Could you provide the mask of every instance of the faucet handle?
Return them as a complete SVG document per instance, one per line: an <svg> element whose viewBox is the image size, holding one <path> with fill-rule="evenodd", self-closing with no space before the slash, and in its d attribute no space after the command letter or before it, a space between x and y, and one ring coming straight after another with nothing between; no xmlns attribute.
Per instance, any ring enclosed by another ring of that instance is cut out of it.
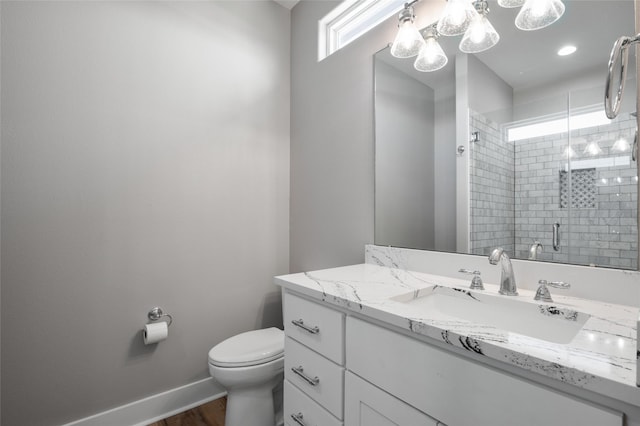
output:
<svg viewBox="0 0 640 426"><path fill-rule="evenodd" d="M484 290L483 282L481 278L480 279L481 272L477 270L472 271L467 269L461 268L458 272L471 275L475 275L474 276L471 282L470 289L477 290Z"/></svg>
<svg viewBox="0 0 640 426"><path fill-rule="evenodd" d="M546 280L539 280L539 287L536 292L536 295L534 296L534 300L548 302L553 302L553 300L547 286L562 289L568 289L571 287L569 283L557 281L553 281L549 282Z"/></svg>
<svg viewBox="0 0 640 426"><path fill-rule="evenodd" d="M540 281L545 281L547 286L562 289L568 289L571 287L570 283L558 281L550 281L540 280L539 282L540 284Z"/></svg>

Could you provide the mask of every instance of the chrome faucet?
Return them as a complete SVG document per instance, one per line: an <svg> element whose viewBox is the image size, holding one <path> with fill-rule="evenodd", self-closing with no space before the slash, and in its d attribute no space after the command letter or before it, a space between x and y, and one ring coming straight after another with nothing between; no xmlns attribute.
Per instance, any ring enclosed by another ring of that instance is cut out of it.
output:
<svg viewBox="0 0 640 426"><path fill-rule="evenodd" d="M499 247L494 249L489 256L489 262L493 265L500 263L502 270L501 272L500 287L499 293L505 295L514 296L518 295L517 286L510 258L508 257L503 248Z"/></svg>
<svg viewBox="0 0 640 426"><path fill-rule="evenodd" d="M529 254L528 259L531 260L537 260L539 255L542 253L543 248L542 244L538 241L536 240L531 246L529 250Z"/></svg>

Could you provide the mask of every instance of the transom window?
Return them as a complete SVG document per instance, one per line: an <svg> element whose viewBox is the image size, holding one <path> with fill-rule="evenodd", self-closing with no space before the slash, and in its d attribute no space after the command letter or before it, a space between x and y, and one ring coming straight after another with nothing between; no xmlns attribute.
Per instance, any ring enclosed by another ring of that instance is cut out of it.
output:
<svg viewBox="0 0 640 426"><path fill-rule="evenodd" d="M388 18L402 9L406 0L345 0L319 21L319 32L318 61L322 60L355 40Z"/></svg>

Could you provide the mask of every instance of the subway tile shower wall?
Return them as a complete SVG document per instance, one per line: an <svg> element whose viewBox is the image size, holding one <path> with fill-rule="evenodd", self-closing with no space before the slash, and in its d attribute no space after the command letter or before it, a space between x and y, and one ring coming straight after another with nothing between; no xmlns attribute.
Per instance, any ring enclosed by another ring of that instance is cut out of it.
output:
<svg viewBox="0 0 640 426"><path fill-rule="evenodd" d="M637 269L637 181L635 163L631 161L629 151L616 151L613 144L621 137L632 143L635 129L635 118L628 114L623 114L611 124L571 131L571 145L575 154L571 159L571 192L568 196L565 189L568 184L567 133L562 133L497 144L495 140L504 140L500 126L474 112L470 121L475 130L481 130L481 143L474 146L472 155L478 153L471 163L471 184L472 194L471 236L473 253L486 254L487 242L495 243L500 241L486 239L492 231L505 233L504 245L513 247L509 235L496 224L489 225L494 209L482 207L491 205L491 200L502 199L504 187L492 187L492 181L509 179L511 175L503 171L513 167L513 211L515 228L514 237L515 248L513 252L518 258L526 258L533 240L540 241L544 247L540 260L633 269ZM552 224L560 223L560 249L556 252L552 247ZM584 151L589 141L597 141L602 152L594 156ZM511 204L501 201L498 209L511 209ZM488 172L499 176L487 180L482 174ZM482 161L489 161L487 165L478 165ZM474 205L481 207L475 213Z"/></svg>
<svg viewBox="0 0 640 426"><path fill-rule="evenodd" d="M471 144L470 151L471 225L471 253L476 254L488 255L492 248L501 246L510 254L514 253L516 237L515 232L515 203L514 190L515 178L514 147L512 143L506 143L502 142L500 125L475 112L470 112L470 124L471 132L480 132L480 141Z"/></svg>

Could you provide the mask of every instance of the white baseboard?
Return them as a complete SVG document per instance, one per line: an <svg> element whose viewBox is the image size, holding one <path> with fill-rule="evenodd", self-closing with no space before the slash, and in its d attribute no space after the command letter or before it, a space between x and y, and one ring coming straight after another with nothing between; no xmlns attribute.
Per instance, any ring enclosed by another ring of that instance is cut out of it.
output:
<svg viewBox="0 0 640 426"><path fill-rule="evenodd" d="M228 393L212 378L207 378L202 380L163 392L134 402L63 425L64 426L110 426L117 425L144 426L222 397Z"/></svg>

